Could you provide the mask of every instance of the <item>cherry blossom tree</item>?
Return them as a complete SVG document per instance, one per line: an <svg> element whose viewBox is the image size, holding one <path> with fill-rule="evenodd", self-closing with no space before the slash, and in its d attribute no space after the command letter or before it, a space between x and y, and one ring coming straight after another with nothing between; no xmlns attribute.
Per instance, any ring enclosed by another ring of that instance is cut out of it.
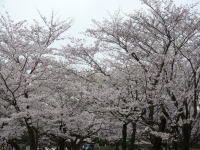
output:
<svg viewBox="0 0 200 150"><path fill-rule="evenodd" d="M17 142L24 136L28 137L31 150L35 150L43 140L54 143L62 150L66 147L70 150L77 150L88 139L102 138L115 143L117 149L120 140L123 150L127 150L127 141L130 140L129 150L134 149L134 143L137 136L152 144L152 149L161 150L166 141L172 144L174 149L189 150L190 146L199 140L200 130L199 91L200 87L200 60L199 43L200 19L199 12L195 10L195 5L177 6L170 0L157 0L153 1L147 0L141 0L147 10L134 12L122 17L118 12L111 18L100 22L94 21L95 27L86 31L87 36L94 39L94 43L89 45L87 40L72 39L70 44L60 49L53 48L52 44L63 39L63 35L71 25L71 21L60 21L52 15L50 19L40 15L42 23L35 21L33 25L28 25L27 21L15 22L7 15L0 16L0 132L1 142L6 141L17 148Z"/></svg>
<svg viewBox="0 0 200 150"><path fill-rule="evenodd" d="M61 150L65 149L65 147L72 150L78 150L83 143L88 139L94 137L101 128L103 122L101 117L100 119L93 110L96 106L91 96L92 89L94 86L86 80L84 80L78 76L78 73L76 73L67 65L65 61L64 63L57 63L56 66L54 62L53 71L49 77L46 83L46 87L47 93L50 93L44 103L47 105L48 110L43 113L43 117L44 127L42 131L45 138L46 138L55 143L58 147Z"/></svg>
<svg viewBox="0 0 200 150"><path fill-rule="evenodd" d="M77 48L75 48L74 53L75 56L80 56L75 60L83 61L91 67L94 72L101 73L109 78L110 76L109 72L111 68L108 63L99 63L95 58L95 54L102 52L113 53L114 55L121 56L125 53L132 58L132 64L139 66L132 69L138 69L137 71L142 80L136 80L140 88L138 91L141 93L140 97L144 107L140 107L141 113L141 123L145 125L148 138L152 144L154 149L161 149L162 143L164 139L171 138L175 148L177 142L181 144L183 150L188 150L191 144L194 132L198 123L199 117L198 104L199 106L199 58L198 60L199 52L199 13L194 10L194 6L177 6L171 1L153 1L143 0L142 2L149 8L148 13L140 11L124 17L117 15L112 19L101 22L95 22L96 28L88 30L89 36L96 38L96 44L94 48L84 48L80 46L80 51L77 52ZM116 63L119 59L112 60Z"/></svg>
<svg viewBox="0 0 200 150"><path fill-rule="evenodd" d="M37 117L40 111L42 111L42 101L46 96L42 91L38 91L41 87L43 83L48 77L51 67L52 58L50 58L53 54L54 49L49 46L57 40L61 40L61 36L71 25L70 21L60 21L54 17L53 13L49 20L41 15L43 25L36 21L33 25L28 25L26 21L15 22L11 19L10 19L9 15L1 16L0 21L0 56L1 60L0 65L1 98L1 102L5 104L4 107L9 107L6 109L11 109L10 114L4 117L9 119L9 123L4 122L5 118L1 116L2 130L6 131L8 126L3 126L7 124L14 127L14 122L18 120L19 122L15 124L26 127L27 134L29 135L30 143L31 150L35 150L38 145L39 127L38 125L39 121ZM9 134L13 134L11 129Z"/></svg>
<svg viewBox="0 0 200 150"><path fill-rule="evenodd" d="M90 93L93 97L98 107L97 108L99 114L103 114L104 118L109 118L107 122L108 124L106 128L101 131L103 137L112 141L108 138L114 135L112 133L109 137L108 134L103 132L107 130L111 133L108 128L110 127L109 124L115 124L109 121L109 119L114 122L119 121L121 125L121 136L118 136L118 140L114 140L118 143L122 137L122 146L125 150L127 146L127 128L129 124L132 124L132 133L131 137L132 141L130 147L133 147L135 141L136 131L136 123L139 119L141 112L139 108L142 97L138 96L140 95L139 88L137 80L142 80L142 79L136 70L141 68L137 64L133 64L133 61L131 57L125 53L120 53L121 55L109 53L106 54L109 59L104 59L100 62L98 55L103 52L107 52L100 48L103 48L96 43L93 47L82 46L84 45L81 40L73 41L75 45L65 47L64 54L68 60L75 65L80 66L87 66L88 74L89 78L85 77L87 80L92 81L98 84L99 86L95 92ZM115 135L119 135L117 131Z"/></svg>

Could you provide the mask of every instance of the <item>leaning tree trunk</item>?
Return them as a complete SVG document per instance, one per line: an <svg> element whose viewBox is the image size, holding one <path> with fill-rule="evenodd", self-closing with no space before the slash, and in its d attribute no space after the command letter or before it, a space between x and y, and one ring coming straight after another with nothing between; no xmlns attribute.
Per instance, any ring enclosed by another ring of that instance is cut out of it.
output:
<svg viewBox="0 0 200 150"><path fill-rule="evenodd" d="M127 141L126 143L127 137L127 123L125 123L123 124L122 133L122 150L126 150L127 148Z"/></svg>
<svg viewBox="0 0 200 150"><path fill-rule="evenodd" d="M189 150L190 149L190 145L191 131L191 124L183 124L182 129L182 131L183 139L181 144L182 146L181 150Z"/></svg>
<svg viewBox="0 0 200 150"><path fill-rule="evenodd" d="M130 142L129 150L135 150L136 146L135 148L135 143L136 129L136 123L134 122L132 122L132 130Z"/></svg>

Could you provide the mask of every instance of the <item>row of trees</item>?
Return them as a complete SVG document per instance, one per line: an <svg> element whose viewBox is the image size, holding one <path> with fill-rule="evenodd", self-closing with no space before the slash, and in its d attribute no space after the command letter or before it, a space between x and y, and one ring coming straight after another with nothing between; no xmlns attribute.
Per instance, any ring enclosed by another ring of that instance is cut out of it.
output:
<svg viewBox="0 0 200 150"><path fill-rule="evenodd" d="M121 144L123 150L130 149L135 149L134 145L135 141L151 142L153 150L159 150L166 142L171 144L175 149L189 150L190 146L200 141L200 113L199 109L200 75L200 19L199 12L194 10L194 6L176 6L171 0L161 1L142 0L148 11L139 11L122 17L119 13L101 22L94 21L95 27L86 31L86 36L93 39L94 44L88 44L87 39L71 39L71 43L59 49L53 48L52 44L59 40L64 40L63 34L71 27L71 21L60 21L52 15L50 19L41 16L42 23L36 22L32 25L28 25L26 21L15 22L7 16L1 16L0 21L0 131L0 142L7 142L19 149L18 144L22 142L30 145L31 150L35 150L40 143L45 144L51 143L58 146L62 150L66 147L70 150L77 150L88 139L105 139L115 144L117 148ZM129 139L129 145L126 144Z"/></svg>

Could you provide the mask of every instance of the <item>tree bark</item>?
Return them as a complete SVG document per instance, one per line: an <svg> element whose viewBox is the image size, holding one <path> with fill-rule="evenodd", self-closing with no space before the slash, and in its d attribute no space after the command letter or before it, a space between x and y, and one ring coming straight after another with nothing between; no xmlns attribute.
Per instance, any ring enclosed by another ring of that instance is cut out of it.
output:
<svg viewBox="0 0 200 150"><path fill-rule="evenodd" d="M162 148L162 139L163 138L152 135L151 137L151 141L153 145L152 150L161 150ZM164 132L166 127L166 121L165 117L161 117L160 120L161 121L159 125L159 132Z"/></svg>
<svg viewBox="0 0 200 150"><path fill-rule="evenodd" d="M38 133L37 129L33 126L31 126L28 122L29 119L32 119L28 117L29 118L24 118L24 119L26 126L26 127L28 131L29 138L30 150L36 150L38 146ZM24 97L27 98L29 97L28 94L29 93L25 91L24 93ZM29 106L27 106L27 109L29 109Z"/></svg>
<svg viewBox="0 0 200 150"><path fill-rule="evenodd" d="M180 149L185 150L189 150L190 149L190 145L191 131L191 125L189 124L183 124L182 129L182 133L183 137L182 144L181 142L182 148Z"/></svg>
<svg viewBox="0 0 200 150"><path fill-rule="evenodd" d="M178 145L177 141L172 141L172 146L173 150L178 150Z"/></svg>
<svg viewBox="0 0 200 150"><path fill-rule="evenodd" d="M136 123L134 122L132 122L132 130L130 142L129 150L135 150L135 143L136 129Z"/></svg>
<svg viewBox="0 0 200 150"><path fill-rule="evenodd" d="M83 139L78 138L75 140L73 141L71 141L65 142L65 144L68 150L79 150L82 145L84 144ZM77 141L77 139L79 139L79 141Z"/></svg>
<svg viewBox="0 0 200 150"><path fill-rule="evenodd" d="M120 142L118 140L115 145L115 150L119 150Z"/></svg>
<svg viewBox="0 0 200 150"><path fill-rule="evenodd" d="M126 143L127 137L127 123L125 123L123 124L122 133L122 150L126 150L127 146L127 141Z"/></svg>
<svg viewBox="0 0 200 150"><path fill-rule="evenodd" d="M37 129L31 128L33 127L28 127L29 142L30 146L30 150L36 150L38 146L38 134L36 130Z"/></svg>
<svg viewBox="0 0 200 150"><path fill-rule="evenodd" d="M61 150L65 150L65 140L63 139L59 139L58 142L58 149Z"/></svg>
<svg viewBox="0 0 200 150"><path fill-rule="evenodd" d="M80 146L76 144L74 144L73 146L72 144L71 150L79 150Z"/></svg>
<svg viewBox="0 0 200 150"><path fill-rule="evenodd" d="M152 150L161 150L162 148L161 147L162 143L162 139L159 137L157 137L153 135L151 136L151 140L152 146L153 144Z"/></svg>
<svg viewBox="0 0 200 150"><path fill-rule="evenodd" d="M15 148L15 150L20 150L20 148L18 144L14 141L13 142L12 140L8 142L11 146Z"/></svg>

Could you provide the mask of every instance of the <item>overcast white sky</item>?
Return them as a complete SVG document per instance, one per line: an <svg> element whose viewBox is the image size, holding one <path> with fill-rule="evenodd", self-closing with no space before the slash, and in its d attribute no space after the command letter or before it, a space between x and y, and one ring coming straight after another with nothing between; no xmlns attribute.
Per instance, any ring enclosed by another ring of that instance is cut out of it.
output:
<svg viewBox="0 0 200 150"><path fill-rule="evenodd" d="M142 6L140 0L0 0L0 8L1 12L5 10L9 12L10 16L16 20L31 20L38 17L39 16L37 10L39 10L42 14L49 17L52 11L56 12L57 15L64 19L68 18L72 18L74 21L73 26L71 29L70 33L76 35L80 32L83 31L89 27L90 27L91 23L91 19L101 20L101 19L106 17L110 14L119 9L120 9L124 12L130 12L133 10L142 8ZM200 1L198 0L175 0L176 3L179 4L196 3Z"/></svg>

